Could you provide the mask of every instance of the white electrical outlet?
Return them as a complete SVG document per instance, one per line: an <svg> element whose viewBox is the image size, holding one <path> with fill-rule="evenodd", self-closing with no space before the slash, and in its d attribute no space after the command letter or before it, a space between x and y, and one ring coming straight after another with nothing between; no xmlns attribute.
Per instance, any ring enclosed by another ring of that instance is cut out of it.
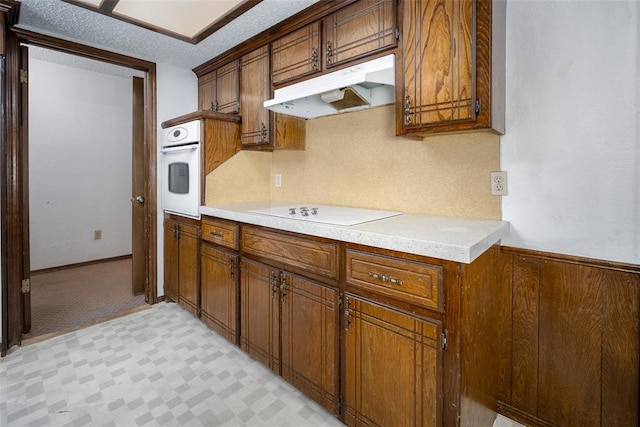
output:
<svg viewBox="0 0 640 427"><path fill-rule="evenodd" d="M279 188L282 187L282 175L278 173L279 174L275 174L275 187Z"/></svg>
<svg viewBox="0 0 640 427"><path fill-rule="evenodd" d="M491 172L491 194L493 195L504 196L508 195L507 178L507 172L502 171L500 172Z"/></svg>

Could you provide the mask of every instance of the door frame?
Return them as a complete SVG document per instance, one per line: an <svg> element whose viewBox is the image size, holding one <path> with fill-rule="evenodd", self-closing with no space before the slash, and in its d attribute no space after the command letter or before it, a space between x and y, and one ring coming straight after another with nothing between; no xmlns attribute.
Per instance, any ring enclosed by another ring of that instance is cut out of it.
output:
<svg viewBox="0 0 640 427"><path fill-rule="evenodd" d="M145 110L144 114L145 188L145 217L144 230L147 241L145 258L146 262L145 301L150 304L157 302L157 194L156 173L157 169L156 140L156 67L155 63L18 28L11 27L7 32L5 58L5 138L4 155L1 162L2 196L0 219L2 223L1 261L2 311L2 343L0 352L3 357L11 346L20 345L22 336L23 300L21 290L25 252L23 225L22 210L22 193L25 183L24 159L25 155L22 146L20 80L20 45L24 44L41 47L138 70L144 72L144 94Z"/></svg>

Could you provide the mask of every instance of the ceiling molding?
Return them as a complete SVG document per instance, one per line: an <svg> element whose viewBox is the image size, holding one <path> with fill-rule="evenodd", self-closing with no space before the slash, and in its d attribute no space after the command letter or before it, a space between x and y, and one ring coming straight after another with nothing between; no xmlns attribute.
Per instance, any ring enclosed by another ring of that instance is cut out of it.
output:
<svg viewBox="0 0 640 427"><path fill-rule="evenodd" d="M125 22L161 34L196 45L203 40L218 30L231 22L264 0L245 0L212 22L198 33L192 37L146 22L141 19L137 19L118 13L115 10L121 0L103 0L98 6L79 0L62 0L63 2Z"/></svg>

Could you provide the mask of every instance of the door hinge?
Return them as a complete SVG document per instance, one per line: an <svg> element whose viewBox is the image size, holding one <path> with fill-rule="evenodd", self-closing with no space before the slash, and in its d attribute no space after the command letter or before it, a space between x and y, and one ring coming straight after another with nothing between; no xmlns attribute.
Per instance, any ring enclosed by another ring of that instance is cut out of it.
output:
<svg viewBox="0 0 640 427"><path fill-rule="evenodd" d="M19 76L20 83L27 84L28 82L28 71L24 69L20 69Z"/></svg>
<svg viewBox="0 0 640 427"><path fill-rule="evenodd" d="M337 412L338 414L342 414L343 403L343 399L341 395L338 399L338 405Z"/></svg>
<svg viewBox="0 0 640 427"><path fill-rule="evenodd" d="M441 335L441 349L444 350L447 348L447 336L448 334L446 329L442 331L440 335Z"/></svg>
<svg viewBox="0 0 640 427"><path fill-rule="evenodd" d="M398 40L400 39L400 32L399 28L396 28L395 31L395 39Z"/></svg>
<svg viewBox="0 0 640 427"><path fill-rule="evenodd" d="M475 106L475 114L478 115L480 114L482 106L481 100L480 99L476 99Z"/></svg>
<svg viewBox="0 0 640 427"><path fill-rule="evenodd" d="M30 292L30 278L26 278L28 279L23 279L21 283L21 293L26 293Z"/></svg>

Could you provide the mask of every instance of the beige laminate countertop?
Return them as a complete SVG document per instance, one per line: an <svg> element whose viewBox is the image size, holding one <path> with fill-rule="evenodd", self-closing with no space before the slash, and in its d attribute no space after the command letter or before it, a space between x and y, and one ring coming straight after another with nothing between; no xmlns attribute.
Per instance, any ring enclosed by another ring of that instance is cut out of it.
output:
<svg viewBox="0 0 640 427"><path fill-rule="evenodd" d="M201 206L200 214L234 221L335 240L381 248L464 263L470 263L509 233L509 223L505 221L415 214L404 214L351 226L341 226L272 216L249 212L253 210L292 205L303 206L299 203L269 201Z"/></svg>

